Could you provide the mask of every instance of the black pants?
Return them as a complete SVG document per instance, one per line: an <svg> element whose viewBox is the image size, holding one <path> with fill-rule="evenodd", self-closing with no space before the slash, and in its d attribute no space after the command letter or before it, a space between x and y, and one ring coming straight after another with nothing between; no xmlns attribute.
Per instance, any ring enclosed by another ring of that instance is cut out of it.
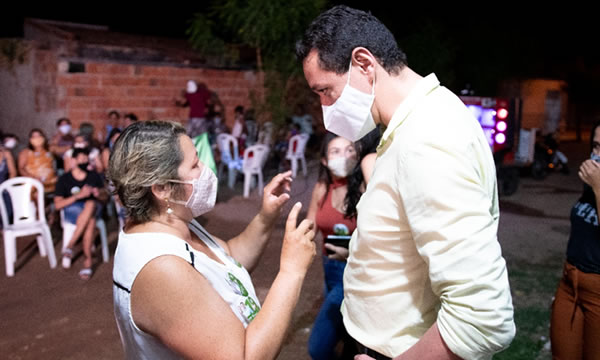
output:
<svg viewBox="0 0 600 360"><path fill-rule="evenodd" d="M358 354L365 354L375 359L376 360L391 360L392 358L386 356L377 352L377 351L371 349L364 346L357 341L355 339L356 349L357 347Z"/></svg>

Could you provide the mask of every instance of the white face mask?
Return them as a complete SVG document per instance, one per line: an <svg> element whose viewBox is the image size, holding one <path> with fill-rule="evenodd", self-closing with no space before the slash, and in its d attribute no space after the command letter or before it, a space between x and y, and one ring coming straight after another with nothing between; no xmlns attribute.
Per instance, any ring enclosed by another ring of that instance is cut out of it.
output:
<svg viewBox="0 0 600 360"><path fill-rule="evenodd" d="M366 94L350 86L351 63L348 73L348 81L343 90L340 96L333 105L329 106L322 105L325 128L330 132L354 142L360 139L376 127L374 120L371 113L371 109L375 98L374 90L375 84L374 80L371 94Z"/></svg>
<svg viewBox="0 0 600 360"><path fill-rule="evenodd" d="M197 90L197 85L194 80L189 80L187 83L186 89L187 93L195 93Z"/></svg>
<svg viewBox="0 0 600 360"><path fill-rule="evenodd" d="M342 178L346 177L350 174L357 164L358 161L354 158L341 157L338 157L328 160L327 165L328 168L334 176Z"/></svg>
<svg viewBox="0 0 600 360"><path fill-rule="evenodd" d="M67 124L66 125L62 125L58 128L60 132L64 135L68 134L70 132L71 128L71 126Z"/></svg>
<svg viewBox="0 0 600 360"><path fill-rule="evenodd" d="M86 144L84 143L77 143L79 142L73 144L73 148L85 148L86 146Z"/></svg>
<svg viewBox="0 0 600 360"><path fill-rule="evenodd" d="M4 142L4 147L8 149L13 149L16 145L16 140L14 139L9 139Z"/></svg>
<svg viewBox="0 0 600 360"><path fill-rule="evenodd" d="M172 182L188 184L192 184L193 189L191 194L187 201L170 200L174 203L184 205L190 209L194 218L199 216L212 210L215 204L217 192L218 181L215 175L211 169L205 166L202 171L199 177L193 180L186 181L174 180L168 180Z"/></svg>

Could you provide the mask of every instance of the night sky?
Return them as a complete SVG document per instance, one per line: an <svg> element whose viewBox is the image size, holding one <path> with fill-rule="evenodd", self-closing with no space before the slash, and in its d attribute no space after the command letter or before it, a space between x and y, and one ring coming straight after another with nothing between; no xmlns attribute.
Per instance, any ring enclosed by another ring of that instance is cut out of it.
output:
<svg viewBox="0 0 600 360"><path fill-rule="evenodd" d="M600 45L597 15L588 5L581 7L570 1L568 8L547 5L525 8L524 3L488 2L477 5L446 5L439 7L410 3L370 0L372 1L343 1L348 5L370 11L384 22L395 35L400 45L407 53L410 66L422 74L435 71L444 83L456 91L466 83L473 83L475 89L488 93L492 92L498 79L513 77L533 77L558 78L580 84L580 93L599 90ZM32 17L84 23L107 25L114 31L184 38L187 23L194 13L206 9L206 2L175 2L176 6L150 6L149 2L123 7L113 3L97 2L93 5L81 2L71 6L33 6L29 9L2 11L0 37L22 36L22 22L24 17ZM343 3L331 0L330 4Z"/></svg>

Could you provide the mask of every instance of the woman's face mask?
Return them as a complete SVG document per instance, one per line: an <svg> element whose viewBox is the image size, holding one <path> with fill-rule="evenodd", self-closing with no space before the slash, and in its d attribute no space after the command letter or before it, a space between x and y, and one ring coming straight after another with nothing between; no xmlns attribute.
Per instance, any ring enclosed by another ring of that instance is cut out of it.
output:
<svg viewBox="0 0 600 360"><path fill-rule="evenodd" d="M205 165L199 177L193 180L184 181L178 180L168 180L171 182L187 184L191 184L193 188L190 196L187 201L171 200L170 201L177 204L183 205L190 209L193 217L197 217L212 210L215 204L217 192L218 180L212 170Z"/></svg>
<svg viewBox="0 0 600 360"><path fill-rule="evenodd" d="M5 140L3 146L8 149L14 149L17 143L15 139L11 138Z"/></svg>
<svg viewBox="0 0 600 360"><path fill-rule="evenodd" d="M65 124L58 127L59 131L64 135L68 134L71 130L71 126L67 124Z"/></svg>
<svg viewBox="0 0 600 360"><path fill-rule="evenodd" d="M327 161L327 166L328 168L334 176L341 178L347 177L353 170L357 164L357 159L353 157L336 157Z"/></svg>

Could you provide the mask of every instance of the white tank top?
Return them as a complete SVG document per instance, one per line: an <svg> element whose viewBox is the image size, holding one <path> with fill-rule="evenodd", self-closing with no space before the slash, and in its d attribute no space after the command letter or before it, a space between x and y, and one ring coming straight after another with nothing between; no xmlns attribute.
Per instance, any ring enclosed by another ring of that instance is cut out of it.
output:
<svg viewBox="0 0 600 360"><path fill-rule="evenodd" d="M113 274L113 295L115 316L125 353L126 359L180 359L181 357L167 347L155 337L139 329L134 322L131 314L130 295L131 288L140 270L149 262L155 258L164 255L171 255L180 257L188 262L209 281L212 286L228 305L245 327L254 319L260 309L260 305L253 286L250 276L240 263L228 255L224 250L197 221L193 220L189 225L190 230L194 232L212 251L224 264L219 263L211 259L205 254L192 248L187 242L173 235L162 233L142 233L126 234L121 230L115 256Z"/></svg>

